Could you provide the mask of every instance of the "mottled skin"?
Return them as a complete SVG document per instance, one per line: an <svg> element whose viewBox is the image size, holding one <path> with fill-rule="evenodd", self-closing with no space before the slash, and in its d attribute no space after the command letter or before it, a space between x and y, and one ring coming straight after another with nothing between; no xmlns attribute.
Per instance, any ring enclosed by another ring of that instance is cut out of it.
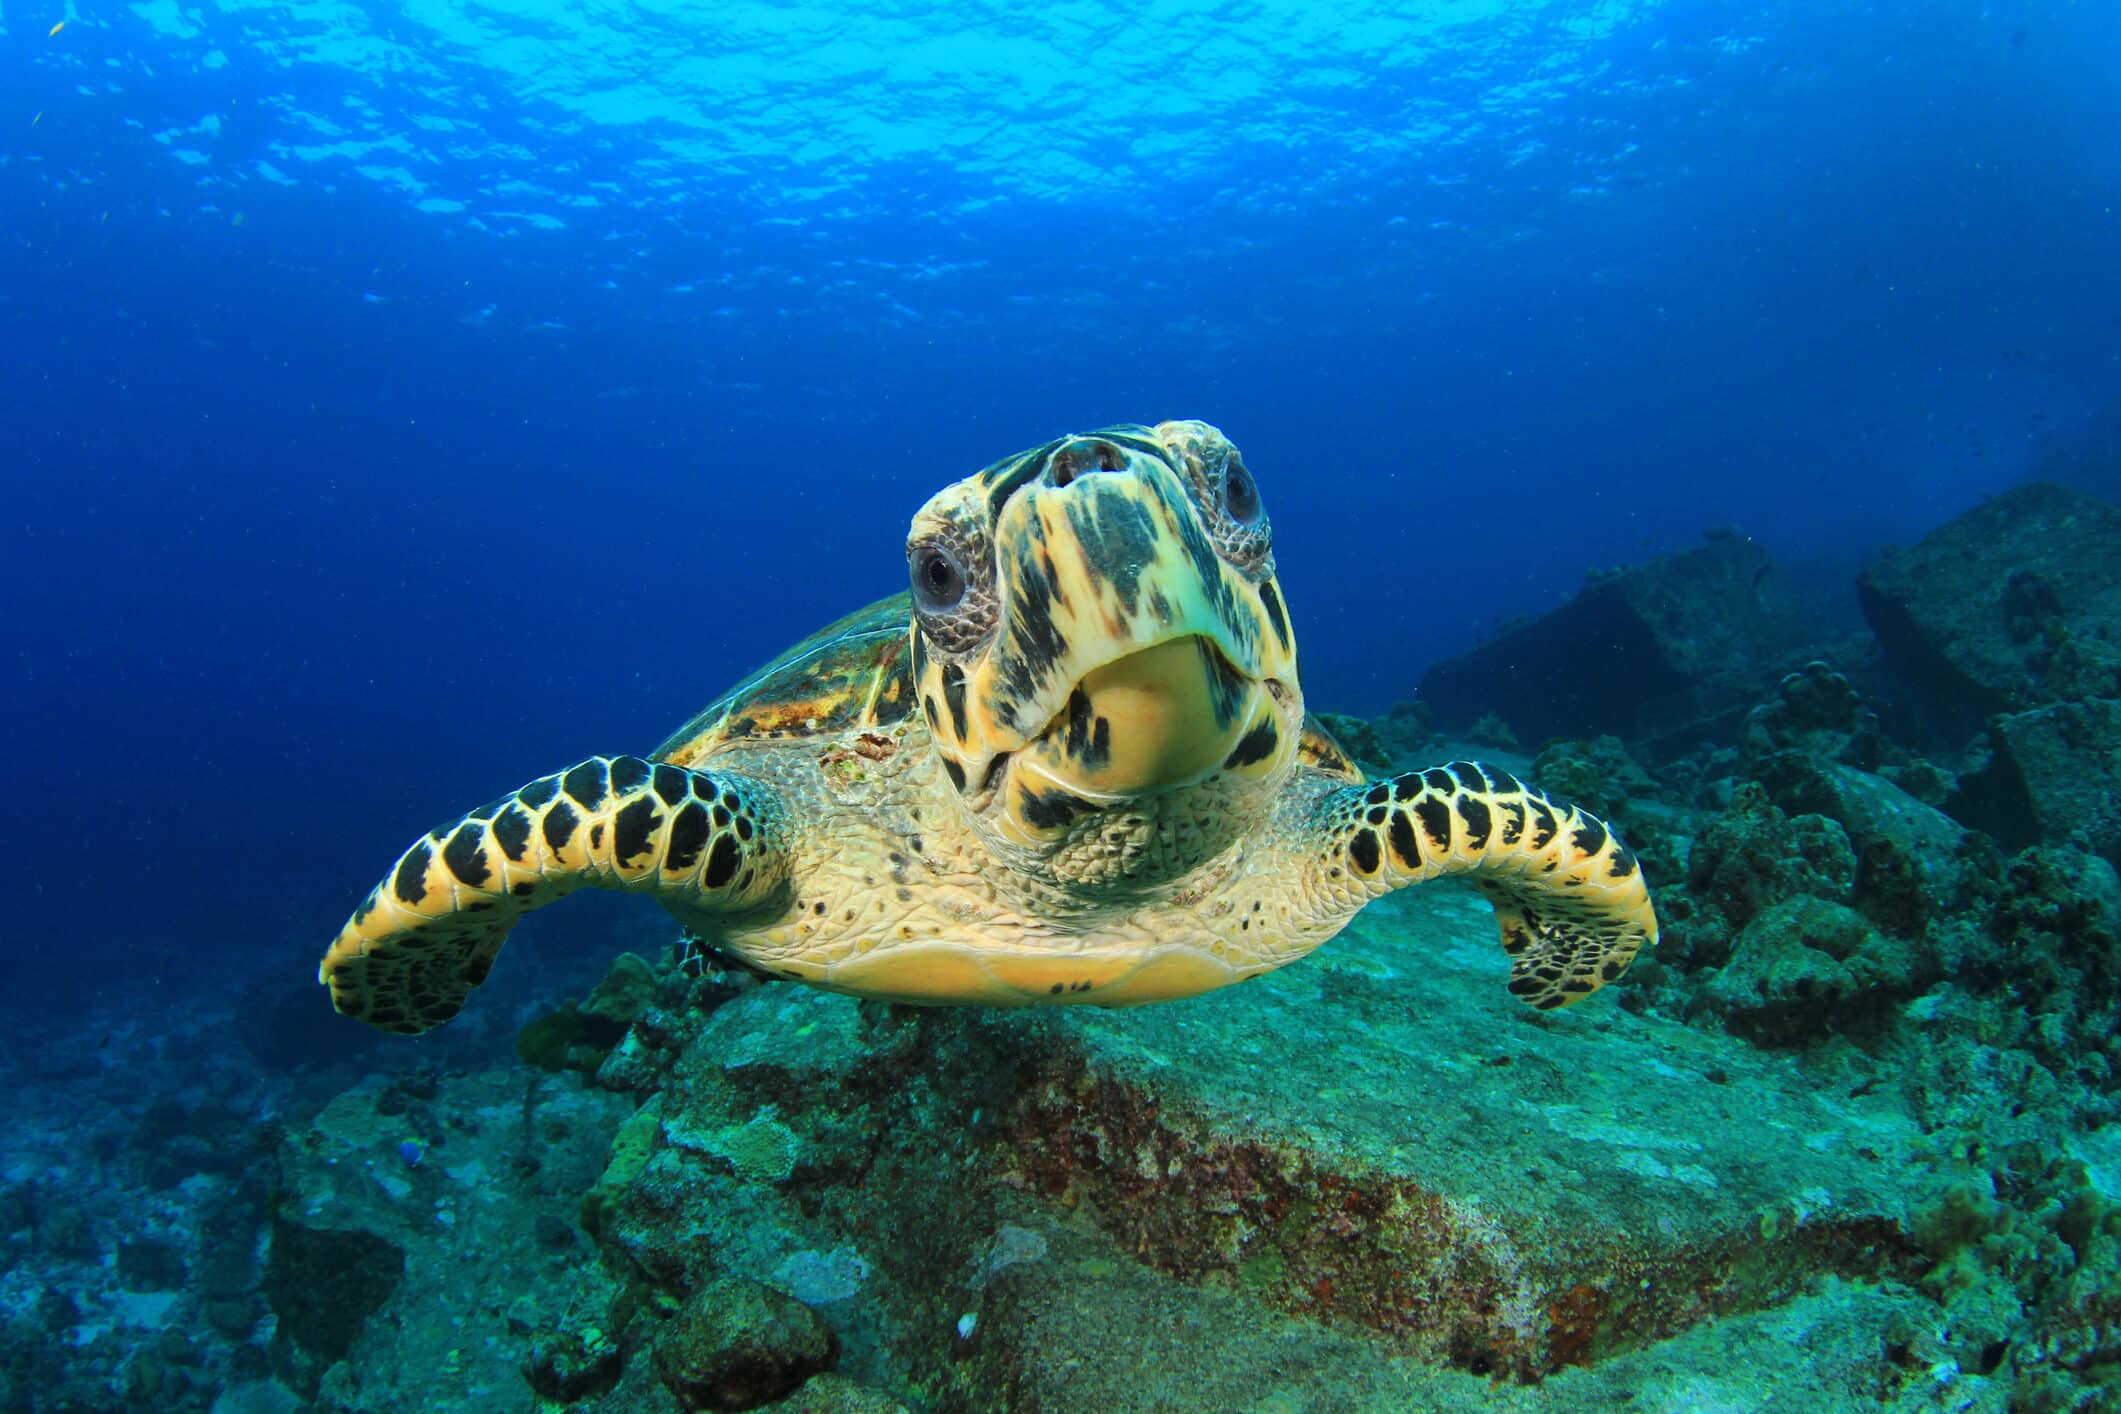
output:
<svg viewBox="0 0 2121 1414"><path fill-rule="evenodd" d="M1601 823L1500 772L1466 762L1369 782L1306 714L1258 490L1233 446L1205 423L1109 428L1036 447L943 490L915 517L907 548L913 590L834 624L711 705L649 757L596 758L537 781L417 841L348 921L319 970L340 1010L388 1030L415 1033L453 1017L521 913L585 885L651 894L724 957L763 973L865 996L924 1003L1131 1005L1207 991L1292 962L1333 936L1372 897L1438 875L1466 875L1495 905L1516 994L1540 1008L1571 1004L1618 975L1657 928L1636 861Z"/></svg>

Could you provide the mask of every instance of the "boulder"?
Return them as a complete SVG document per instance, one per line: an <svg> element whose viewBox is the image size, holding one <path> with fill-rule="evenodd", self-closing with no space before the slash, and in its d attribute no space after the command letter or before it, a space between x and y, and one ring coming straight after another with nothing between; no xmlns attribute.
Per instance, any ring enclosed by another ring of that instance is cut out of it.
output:
<svg viewBox="0 0 2121 1414"><path fill-rule="evenodd" d="M1993 719L1989 725L1990 760L1982 770L1964 777L1952 807L1960 815L2014 848L2039 842L2080 844L2121 866L2121 701L2106 698L2054 704Z"/></svg>
<svg viewBox="0 0 2121 1414"><path fill-rule="evenodd" d="M2025 710L2056 701L2121 694L2121 554L2121 511L2088 495L2051 483L2032 483L1991 499L1934 531L1913 547L1892 549L1859 577L1859 600L1891 663L1930 692L1940 707L1965 719Z"/></svg>
<svg viewBox="0 0 2121 1414"><path fill-rule="evenodd" d="M1911 1258L1902 1223L1924 1188L1921 1130L1885 1096L1849 1097L1736 1038L1618 1009L1623 986L1566 1014L1536 1014L1509 998L1492 915L1477 894L1439 886L1382 899L1318 956L1234 989L1168 1005L1106 1012L887 1009L799 988L762 988L715 1011L661 1097L665 1135L723 1132L771 1106L800 1132L805 1160L793 1178L738 1173L708 1150L673 1142L642 1172L613 1229L633 1268L680 1289L704 1276L695 1228L708 1223L717 1263L743 1266L753 1233L807 1221L794 1199L831 1222L861 1251L873 1267L860 1308L896 1305L958 1364L998 1379L1029 1351L1055 1381L1100 1362L1087 1328L1127 1329L1126 1356L1141 1361L1156 1311L1230 1307L1230 1331L1273 1329L1291 1350L1345 1351L1354 1335L1476 1404L1490 1378L1536 1379L1653 1347L1715 1318L1776 1305L1820 1275L1892 1276ZM1259 1365L1233 1333L1231 1346L1196 1344L1194 1365L1230 1373ZM1863 1130L1863 1148L1813 1145L1812 1134ZM1053 1301L1079 1305L1086 1328L1064 1335Z"/></svg>
<svg viewBox="0 0 2121 1414"><path fill-rule="evenodd" d="M1723 531L1693 550L1592 578L1570 601L1543 616L1508 627L1485 645L1430 667L1420 685L1420 698L1448 728L1462 728L1489 714L1501 718L1528 744L1559 736L1619 735L1659 756L1677 753L1707 739L1730 739L1739 720L1787 665L1805 629L1800 608L1762 548L1747 538Z"/></svg>
<svg viewBox="0 0 2121 1414"><path fill-rule="evenodd" d="M760 1282L724 1275L694 1291L656 1338L653 1357L659 1376L683 1408L734 1411L751 1409L795 1391L811 1375L830 1368L836 1352L835 1335L823 1319L803 1303Z"/></svg>

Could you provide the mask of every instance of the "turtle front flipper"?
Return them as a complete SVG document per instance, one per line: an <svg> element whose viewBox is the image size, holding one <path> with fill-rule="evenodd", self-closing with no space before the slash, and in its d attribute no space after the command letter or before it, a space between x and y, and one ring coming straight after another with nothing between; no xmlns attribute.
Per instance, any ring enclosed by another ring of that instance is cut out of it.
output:
<svg viewBox="0 0 2121 1414"><path fill-rule="evenodd" d="M1548 1010L1573 1004L1621 975L1644 944L1655 944L1659 926L1635 856L1603 822L1501 771L1472 762L1458 762L1335 790L1322 801L1321 829L1328 837L1322 868L1335 886L1349 880L1365 897L1444 875L1466 876L1482 890L1496 911L1504 950L1513 961L1508 990L1530 1005Z"/></svg>
<svg viewBox="0 0 2121 1414"><path fill-rule="evenodd" d="M734 772L689 770L632 756L593 757L562 773L541 778L417 840L356 910L323 957L319 972L339 1011L387 1031L415 1035L454 1017L471 989L483 982L511 927L524 913L584 886L651 894L686 921L745 909L767 900L784 882L787 871L777 799L771 790Z"/></svg>

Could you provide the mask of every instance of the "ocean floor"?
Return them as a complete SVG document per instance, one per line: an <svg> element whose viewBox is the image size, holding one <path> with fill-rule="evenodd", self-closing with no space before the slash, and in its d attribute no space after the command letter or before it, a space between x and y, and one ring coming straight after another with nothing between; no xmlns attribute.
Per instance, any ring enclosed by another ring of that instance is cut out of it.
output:
<svg viewBox="0 0 2121 1414"><path fill-rule="evenodd" d="M2068 549L2069 535L2121 533L2098 503L2039 487L1983 508L1865 575L1866 630L1826 635L1763 587L1755 548L1733 539L1592 582L1557 618L1511 628L1518 647L1442 665L1416 704L1334 729L1379 770L1478 755L1581 801L1624 831L1657 891L1665 938L1625 979L1569 1012L1536 1013L1510 999L1491 915L1475 893L1437 884L1386 898L1313 958L1230 992L1129 1011L919 1011L678 968L669 932L644 914L631 950L563 1007L557 985L486 998L434 1037L373 1041L293 984L167 1008L156 1025L116 999L83 1031L18 1030L0 1044L13 1102L0 1185L0 1411L974 1411L2044 1411L2121 1409L2121 953L2113 785L2121 775L2121 594ZM1511 715L1533 647L1591 630L1634 645L1626 689L1567 702L1583 734L1520 741Z"/></svg>

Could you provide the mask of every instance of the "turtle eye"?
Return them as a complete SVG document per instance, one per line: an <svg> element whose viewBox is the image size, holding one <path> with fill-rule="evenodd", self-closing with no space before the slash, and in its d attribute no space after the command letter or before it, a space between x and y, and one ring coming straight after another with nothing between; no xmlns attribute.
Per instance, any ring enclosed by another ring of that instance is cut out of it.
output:
<svg viewBox="0 0 2121 1414"><path fill-rule="evenodd" d="M917 550L911 558L911 586L914 599L921 610L928 613L943 613L957 607L964 597L967 587L965 574L954 556L946 547L931 544Z"/></svg>
<svg viewBox="0 0 2121 1414"><path fill-rule="evenodd" d="M1259 491L1249 471L1237 457L1232 456L1225 463L1220 487L1223 510L1240 525L1251 526L1258 522L1263 509Z"/></svg>

